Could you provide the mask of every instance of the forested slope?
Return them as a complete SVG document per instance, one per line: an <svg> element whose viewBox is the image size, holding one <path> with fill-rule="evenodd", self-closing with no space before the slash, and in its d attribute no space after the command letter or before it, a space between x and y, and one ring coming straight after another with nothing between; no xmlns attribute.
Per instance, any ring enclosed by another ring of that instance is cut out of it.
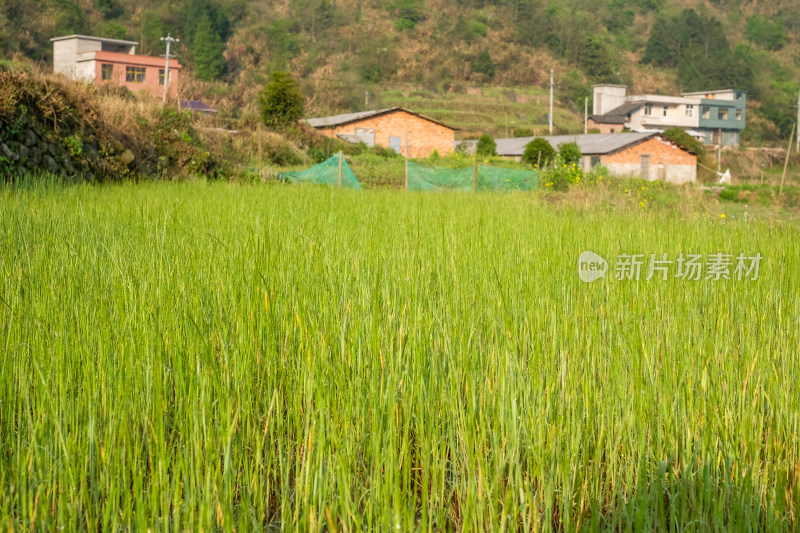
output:
<svg viewBox="0 0 800 533"><path fill-rule="evenodd" d="M302 82L311 114L364 108L366 90L374 95L394 86L413 86L438 91L462 91L471 86L546 86L551 67L556 71L560 104L579 110L593 82L625 83L638 92L670 92L733 87L748 90L751 107L746 138L753 142L772 141L788 135L796 110L800 65L800 13L795 0L749 1L671 0L616 0L601 3L588 0L297 0L293 1L181 0L166 5L155 0L6 0L0 7L0 49L6 57L23 56L44 63L51 61L50 37L81 32L140 41L142 53L163 54L160 38L169 32L181 39L177 55L187 68L182 89L185 95L214 101L227 116L236 117L253 112L255 95L273 69L288 69Z"/></svg>

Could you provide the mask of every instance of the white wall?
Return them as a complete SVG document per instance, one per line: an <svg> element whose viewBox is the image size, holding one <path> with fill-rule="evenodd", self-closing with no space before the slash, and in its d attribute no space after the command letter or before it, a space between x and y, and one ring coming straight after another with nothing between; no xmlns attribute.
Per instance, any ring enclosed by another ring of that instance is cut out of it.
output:
<svg viewBox="0 0 800 533"><path fill-rule="evenodd" d="M660 164L653 164L649 165L649 171L650 175L646 177L641 176L641 164L624 163L610 163L606 165L610 174L618 177L643 178L652 181L659 180L659 175L663 172L666 182L677 184L696 181L696 166L690 165L665 165L662 172Z"/></svg>

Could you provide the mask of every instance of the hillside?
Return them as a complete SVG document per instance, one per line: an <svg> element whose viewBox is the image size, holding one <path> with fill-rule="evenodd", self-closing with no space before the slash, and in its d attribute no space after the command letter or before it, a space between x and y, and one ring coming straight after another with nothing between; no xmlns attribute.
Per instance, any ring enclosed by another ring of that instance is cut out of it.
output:
<svg viewBox="0 0 800 533"><path fill-rule="evenodd" d="M603 4L581 0L552 1L538 0L297 0L293 1L185 0L165 5L154 0L43 0L8 0L0 8L0 49L6 57L29 58L46 65L51 61L50 37L74 33L86 33L140 41L142 54L163 54L160 38L169 32L181 39L176 53L186 69L181 95L210 101L219 108L223 119L255 121L255 96L272 70L287 69L302 83L310 115L403 103L441 119L452 121L467 132L489 130L499 134L513 122L529 128L540 122L550 68L556 71L558 103L557 122L562 129L580 127L583 104L593 82L627 83L636 92L670 93L707 88L733 87L748 90L751 106L745 143L769 143L788 136L796 111L800 62L800 13L792 0L764 2L726 2L706 0L614 0ZM479 109L472 100L458 97L484 88ZM510 87L524 98L509 100L508 91L491 88Z"/></svg>

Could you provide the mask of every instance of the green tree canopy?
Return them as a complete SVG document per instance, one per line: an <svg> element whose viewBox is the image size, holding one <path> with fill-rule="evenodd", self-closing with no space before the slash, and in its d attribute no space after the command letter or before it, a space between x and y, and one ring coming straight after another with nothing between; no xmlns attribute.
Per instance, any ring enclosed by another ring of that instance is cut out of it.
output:
<svg viewBox="0 0 800 533"><path fill-rule="evenodd" d="M536 138L526 145L522 158L523 162L529 165L535 165L537 164L542 167L547 165L555 159L556 151L546 139L540 137Z"/></svg>
<svg viewBox="0 0 800 533"><path fill-rule="evenodd" d="M472 72L483 74L489 78L493 78L495 73L495 66L488 49L483 49L471 63L471 68Z"/></svg>
<svg viewBox="0 0 800 533"><path fill-rule="evenodd" d="M479 137L476 148L478 156L492 156L496 155L496 143L490 135L487 134L483 134Z"/></svg>
<svg viewBox="0 0 800 533"><path fill-rule="evenodd" d="M259 94L259 105L263 122L270 128L279 129L299 120L304 115L304 98L297 84L288 72L276 71L270 75L270 80Z"/></svg>
<svg viewBox="0 0 800 533"><path fill-rule="evenodd" d="M574 163L579 163L582 156L582 154L576 142L563 143L559 148L559 154L565 163L569 164Z"/></svg>
<svg viewBox="0 0 800 533"><path fill-rule="evenodd" d="M214 80L224 73L225 69L225 61L223 56L224 46L220 37L212 28L210 17L204 14L198 24L194 40L195 45L194 54L196 73L198 78L208 81Z"/></svg>

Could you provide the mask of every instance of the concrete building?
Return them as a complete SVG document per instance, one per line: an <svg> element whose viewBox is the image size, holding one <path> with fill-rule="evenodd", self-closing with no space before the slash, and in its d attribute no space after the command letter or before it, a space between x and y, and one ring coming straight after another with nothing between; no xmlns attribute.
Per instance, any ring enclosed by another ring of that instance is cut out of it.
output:
<svg viewBox="0 0 800 533"><path fill-rule="evenodd" d="M657 133L628 133L567 135L543 137L557 150L563 144L573 142L577 144L582 154L581 167L587 170L598 164L606 166L610 174L620 177L639 177L652 181L658 180L673 183L695 182L697 174L697 156L684 147L677 145ZM520 138L496 139L498 155L520 160L527 144L536 137Z"/></svg>
<svg viewBox="0 0 800 533"><path fill-rule="evenodd" d="M626 95L627 87L616 85L596 85L593 89L593 113L588 122L588 127L604 133L616 133L621 131L644 132L660 132L672 127L679 127L701 140L707 145L738 146L740 142L740 133L746 124L746 91L728 90L684 93L680 96L642 95Z"/></svg>
<svg viewBox="0 0 800 533"><path fill-rule="evenodd" d="M452 152L454 148L455 129L431 118L401 108L397 107L378 110L345 114L322 118L307 119L308 124L320 131L324 135L355 143L363 142L368 146L380 146L392 149L408 157L417 158L428 157L435 149L442 155Z"/></svg>
<svg viewBox="0 0 800 533"><path fill-rule="evenodd" d="M126 87L133 91L148 91L155 97L163 97L166 70L164 58L135 54L138 42L79 35L71 35L50 39L53 44L54 72L63 74L75 80ZM169 65L169 78L168 97L173 98L177 97L180 66L177 60L171 59Z"/></svg>

